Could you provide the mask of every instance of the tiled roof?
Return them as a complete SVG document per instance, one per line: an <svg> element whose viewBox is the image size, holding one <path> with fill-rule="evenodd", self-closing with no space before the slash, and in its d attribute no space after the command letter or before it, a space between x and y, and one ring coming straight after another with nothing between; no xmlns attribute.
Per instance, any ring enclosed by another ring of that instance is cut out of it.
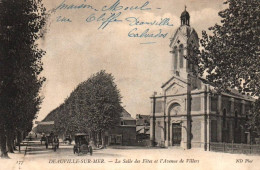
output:
<svg viewBox="0 0 260 170"><path fill-rule="evenodd" d="M238 90L230 88L228 89L229 91L230 92L222 93L223 94L239 97L242 98L246 100L256 100L251 96L241 94ZM205 84L207 84L210 85L213 89L215 86L207 80L203 78L199 77L199 79Z"/></svg>
<svg viewBox="0 0 260 170"><path fill-rule="evenodd" d="M148 126L136 126L136 132L139 134L150 134L150 127Z"/></svg>
<svg viewBox="0 0 260 170"><path fill-rule="evenodd" d="M121 114L121 117L131 117L131 114L129 113L123 108L123 110Z"/></svg>

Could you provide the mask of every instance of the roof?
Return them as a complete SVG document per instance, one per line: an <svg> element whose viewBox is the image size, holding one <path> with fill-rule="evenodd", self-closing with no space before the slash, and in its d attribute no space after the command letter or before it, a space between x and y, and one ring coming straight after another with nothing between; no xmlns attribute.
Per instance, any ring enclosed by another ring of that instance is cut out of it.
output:
<svg viewBox="0 0 260 170"><path fill-rule="evenodd" d="M150 136L150 129L146 131L146 134L149 134Z"/></svg>
<svg viewBox="0 0 260 170"><path fill-rule="evenodd" d="M138 114L137 120L138 119L145 119L150 120L150 115L144 115Z"/></svg>
<svg viewBox="0 0 260 170"><path fill-rule="evenodd" d="M136 132L139 134L150 134L150 127L148 126L136 126Z"/></svg>
<svg viewBox="0 0 260 170"><path fill-rule="evenodd" d="M60 106L50 112L43 120L44 121L52 121L58 118L56 117L60 115L58 113L60 109L59 108L64 106L62 105L60 105ZM54 125L37 125L34 130L38 132L41 132L48 133L54 130ZM123 120L130 120L135 121L135 119L131 117L131 114L129 113L123 108L123 110L121 114L121 117L119 117Z"/></svg>
<svg viewBox="0 0 260 170"><path fill-rule="evenodd" d="M136 130L137 132L141 130L142 129L144 129L144 126L136 126Z"/></svg>
<svg viewBox="0 0 260 170"><path fill-rule="evenodd" d="M121 114L121 117L131 117L131 114L129 113L123 108L123 110Z"/></svg>
<svg viewBox="0 0 260 170"><path fill-rule="evenodd" d="M134 118L130 117L121 117L122 120L136 120Z"/></svg>
<svg viewBox="0 0 260 170"><path fill-rule="evenodd" d="M245 95L241 93L237 90L235 89L229 88L227 92L222 92L221 94L225 96L229 96L231 97L240 99L250 101L255 101L255 98L249 95ZM217 87L215 85L204 78L200 77L197 78L204 84L207 85L209 85L209 91L210 89L212 93L216 92L217 91L213 88ZM178 76L173 75L168 81L161 86L161 88L163 88L169 84L173 79L176 79L183 82L187 84L189 82L187 82L183 79L180 77L176 77Z"/></svg>
<svg viewBox="0 0 260 170"><path fill-rule="evenodd" d="M136 118L136 125L140 126L143 125L150 125L150 115L142 115L138 114Z"/></svg>
<svg viewBox="0 0 260 170"><path fill-rule="evenodd" d="M128 113L123 107L123 110L121 114L121 117L119 117L123 120L134 120L136 119L132 118L130 113Z"/></svg>
<svg viewBox="0 0 260 170"><path fill-rule="evenodd" d="M161 86L161 88L163 88L174 79L174 78L179 80L182 81L182 82L187 84L188 82L182 78L180 77L176 77L178 76L173 75L168 81Z"/></svg>
<svg viewBox="0 0 260 170"><path fill-rule="evenodd" d="M188 40L192 34L196 34L194 35L198 37L198 35L194 28L190 26L186 25L181 25L170 38L171 42L169 46L172 47L175 41L177 41L179 39L177 35L181 34L182 35L188 38L186 39Z"/></svg>
<svg viewBox="0 0 260 170"><path fill-rule="evenodd" d="M49 133L54 130L54 125L37 125L33 130L34 132L41 133Z"/></svg>
<svg viewBox="0 0 260 170"><path fill-rule="evenodd" d="M242 98L246 100L256 100L251 96L241 94L238 90L230 88L229 89L228 88L229 92L222 92L223 95L230 95L234 97ZM199 77L199 78L204 84L208 84L209 85L213 88L216 87L212 84L214 83L212 83L207 80L203 78Z"/></svg>
<svg viewBox="0 0 260 170"><path fill-rule="evenodd" d="M182 12L181 17L181 18L184 17L190 17L189 13L186 11L186 8L185 11Z"/></svg>

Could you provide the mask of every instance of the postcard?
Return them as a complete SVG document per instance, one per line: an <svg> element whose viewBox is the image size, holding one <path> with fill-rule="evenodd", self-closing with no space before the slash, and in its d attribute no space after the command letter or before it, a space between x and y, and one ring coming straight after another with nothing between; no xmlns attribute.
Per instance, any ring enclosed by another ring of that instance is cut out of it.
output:
<svg viewBox="0 0 260 170"><path fill-rule="evenodd" d="M215 170L226 169L247 170L260 169L260 132L248 130L247 122L250 118L248 112L258 98L245 94L235 88L227 92L218 93L210 76L194 74L199 67L215 70L211 74L220 73L217 69L225 69L245 61L241 59L227 61L225 57L215 61L213 56L223 56L222 50L228 51L226 56L239 55L234 49L227 49L229 42L244 42L245 38L230 40L233 36L248 37L249 47L260 41L248 32L244 35L242 29L250 28L259 39L259 32L250 22L259 23L259 1L236 0L217 0L86 0L0 0L0 24L1 46L0 109L1 115L0 119L1 149L0 169L25 170L56 169L149 169L153 170L162 169L204 169ZM205 59L202 51L200 60L204 65L196 66L189 56L198 54L190 52L192 47L200 50L205 49L212 58ZM241 47L246 53L254 55L254 49L249 49L245 44ZM222 72L230 73L230 81L235 77L231 69ZM257 58L248 68L258 62ZM226 68L219 64L226 63ZM249 19L244 21L242 16ZM244 73L241 68L238 72ZM250 9L250 15L246 12Z"/></svg>

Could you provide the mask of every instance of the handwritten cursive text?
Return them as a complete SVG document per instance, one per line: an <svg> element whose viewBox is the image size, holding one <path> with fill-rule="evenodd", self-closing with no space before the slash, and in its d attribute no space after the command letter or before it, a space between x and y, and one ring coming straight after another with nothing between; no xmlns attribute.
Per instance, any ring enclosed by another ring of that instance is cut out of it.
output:
<svg viewBox="0 0 260 170"><path fill-rule="evenodd" d="M163 35L161 28L157 34L149 33L150 29L146 29L144 32L140 33L137 33L135 32L139 30L136 28L135 28L131 30L128 34L129 37L138 38L165 38L168 34L169 33L164 33Z"/></svg>
<svg viewBox="0 0 260 170"><path fill-rule="evenodd" d="M170 24L170 18L161 18L161 20L159 21L156 20L152 21L140 21L139 18L133 17L128 17L124 19L129 22L130 22L129 25L132 26L150 25L161 26L173 26L173 24Z"/></svg>

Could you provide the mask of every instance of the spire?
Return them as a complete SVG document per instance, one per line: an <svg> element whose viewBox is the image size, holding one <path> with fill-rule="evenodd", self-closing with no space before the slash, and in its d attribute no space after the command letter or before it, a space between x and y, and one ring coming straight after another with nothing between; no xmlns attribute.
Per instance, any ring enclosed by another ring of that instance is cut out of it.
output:
<svg viewBox="0 0 260 170"><path fill-rule="evenodd" d="M180 19L181 17L181 25L185 25L189 26L190 24L190 16L186 9L187 7L185 4L185 8L183 12L182 13Z"/></svg>

